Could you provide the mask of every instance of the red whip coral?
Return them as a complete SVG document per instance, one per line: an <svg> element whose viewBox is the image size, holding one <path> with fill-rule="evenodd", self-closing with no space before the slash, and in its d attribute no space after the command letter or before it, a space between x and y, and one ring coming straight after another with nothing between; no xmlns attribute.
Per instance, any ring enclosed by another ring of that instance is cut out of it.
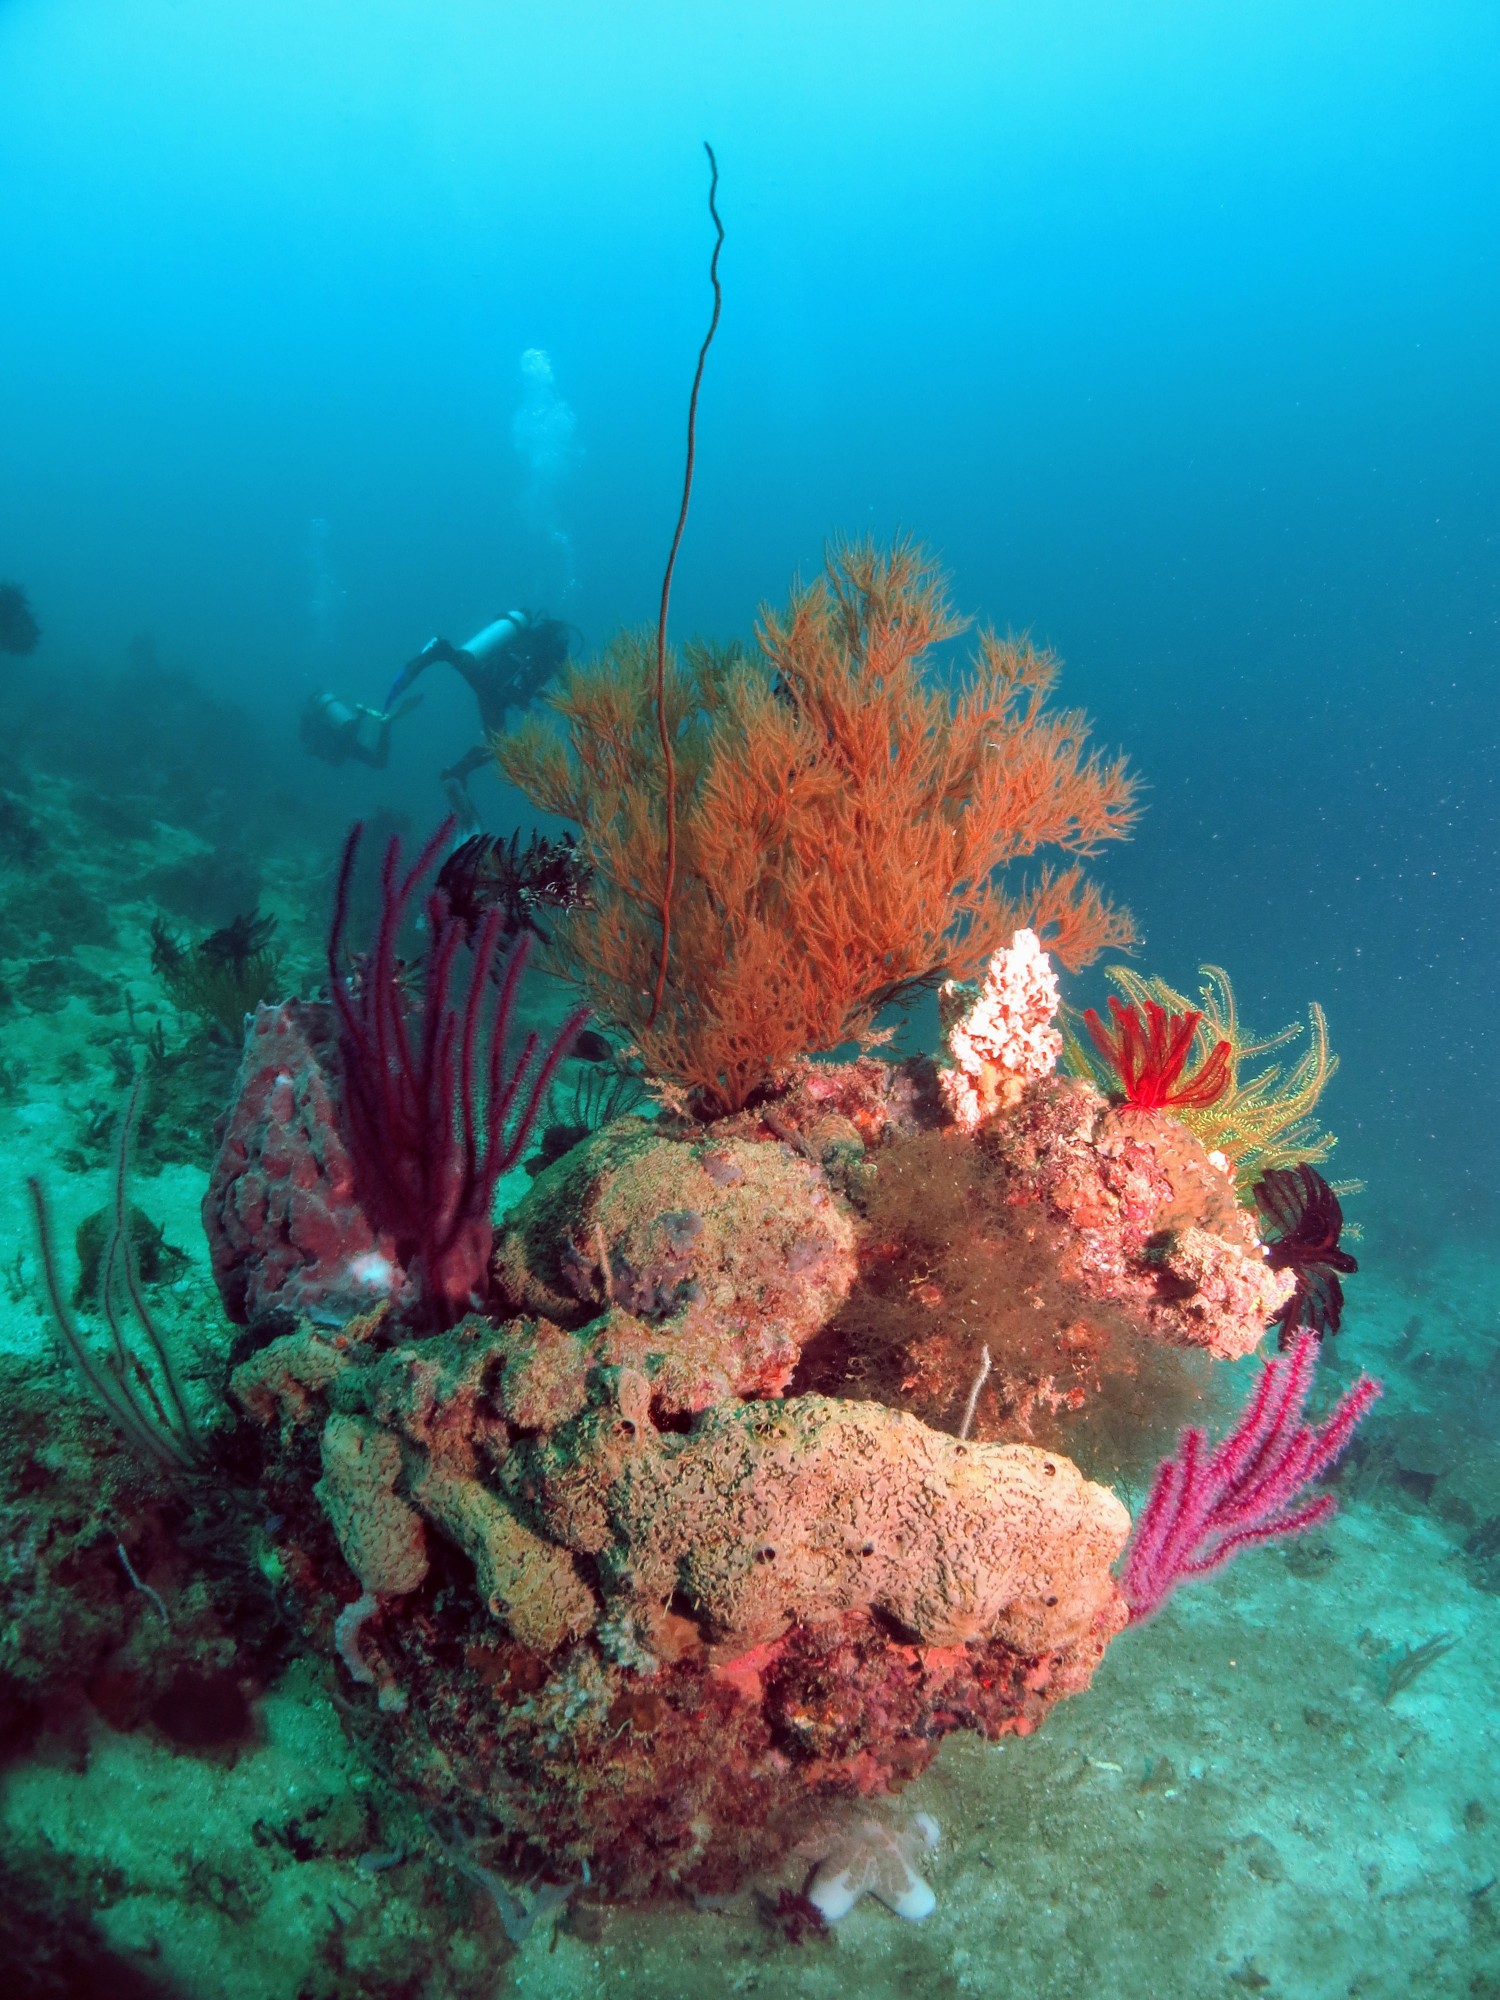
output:
<svg viewBox="0 0 1500 2000"><path fill-rule="evenodd" d="M1169 1015L1157 1002L1147 1000L1142 1007L1127 1005L1111 994L1109 1002L1113 1023L1113 1034L1094 1009L1086 1009L1083 1019L1096 1048L1117 1073L1128 1103L1147 1109L1205 1107L1221 1097L1230 1082L1231 1043L1218 1041L1191 1077L1181 1077L1202 1015L1196 1011Z"/></svg>
<svg viewBox="0 0 1500 2000"><path fill-rule="evenodd" d="M468 992L460 1012L451 1000L457 958L468 928L440 891L426 899L427 941L420 1011L407 998L395 947L411 897L452 832L452 820L441 826L403 877L399 839L387 845L381 877L381 912L374 949L351 982L341 962L353 869L363 828L356 823L345 844L328 943L329 982L339 1026L347 1136L361 1206L377 1232L390 1232L402 1265L421 1276L423 1316L447 1327L484 1297L492 1232L491 1209L498 1178L518 1160L553 1076L583 1022L587 1010L576 1009L538 1065L536 1034L528 1035L515 1065L506 1071L506 1044L528 941L519 941L500 973L498 999L486 1018L486 1003L504 930L504 911L488 911L474 936Z"/></svg>
<svg viewBox="0 0 1500 2000"><path fill-rule="evenodd" d="M1153 1615L1180 1582L1211 1573L1253 1544L1302 1532L1330 1517L1337 1504L1332 1494L1301 1500L1309 1485L1338 1458L1381 1389L1375 1379L1361 1375L1320 1429L1300 1421L1316 1371L1318 1336L1304 1330L1285 1357L1266 1363L1259 1387L1236 1428L1207 1455L1203 1430L1184 1430L1177 1457L1161 1463L1127 1555L1121 1584L1134 1623Z"/></svg>

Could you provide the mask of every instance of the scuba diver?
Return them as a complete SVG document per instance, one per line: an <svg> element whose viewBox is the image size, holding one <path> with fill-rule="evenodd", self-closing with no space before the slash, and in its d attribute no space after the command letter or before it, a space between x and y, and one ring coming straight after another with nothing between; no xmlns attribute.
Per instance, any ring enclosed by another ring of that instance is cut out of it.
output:
<svg viewBox="0 0 1500 2000"><path fill-rule="evenodd" d="M391 726L421 703L417 695L396 708L377 711L357 703L346 702L326 691L308 700L300 719L300 738L307 752L334 767L352 761L383 770L388 761Z"/></svg>
<svg viewBox="0 0 1500 2000"><path fill-rule="evenodd" d="M507 709L529 705L569 657L570 629L566 622L517 608L496 619L458 648L442 637L434 637L399 671L386 697L388 710L432 663L445 663L455 668L475 693L485 737L502 730ZM491 753L487 742L474 746L440 776L454 803L467 802L466 787L469 776L490 761Z"/></svg>

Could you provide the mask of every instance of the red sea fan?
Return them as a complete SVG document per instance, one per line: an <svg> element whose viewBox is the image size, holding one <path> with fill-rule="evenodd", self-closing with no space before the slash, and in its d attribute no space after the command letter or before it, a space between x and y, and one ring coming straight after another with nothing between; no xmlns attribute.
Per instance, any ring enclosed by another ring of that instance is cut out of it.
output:
<svg viewBox="0 0 1500 2000"><path fill-rule="evenodd" d="M1191 1076L1182 1078L1202 1014L1197 1011L1169 1015L1154 1001L1128 1006L1112 995L1109 999L1114 1031L1106 1027L1095 1009L1086 1009L1083 1019L1094 1044L1118 1075L1127 1102L1146 1109L1203 1108L1217 1101L1230 1083L1231 1045L1227 1040L1219 1040Z"/></svg>

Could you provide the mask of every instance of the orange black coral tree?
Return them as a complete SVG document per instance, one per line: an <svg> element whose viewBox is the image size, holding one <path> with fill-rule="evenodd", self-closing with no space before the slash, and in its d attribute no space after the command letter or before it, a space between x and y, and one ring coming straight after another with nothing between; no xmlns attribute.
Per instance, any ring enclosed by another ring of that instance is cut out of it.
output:
<svg viewBox="0 0 1500 2000"><path fill-rule="evenodd" d="M982 632L967 676L952 690L929 672L934 650L964 629L949 605L944 578L921 549L903 541L887 552L866 544L835 548L818 580L794 592L786 612L763 611L756 652L691 645L669 664L665 692L676 763L678 858L666 1000L651 1020L665 860L663 771L653 709L655 658L649 635L624 635L599 662L572 670L549 702L562 729L535 717L495 743L500 770L538 806L578 823L597 875L594 908L571 917L559 937L558 966L582 984L599 1013L630 1032L652 1072L685 1088L705 1116L737 1110L799 1055L833 1048L865 1032L882 1005L918 981L971 976L1017 928L1029 925L1070 968L1131 937L1131 926L1075 865L1044 867L1026 884L1004 881L1006 867L1049 848L1084 856L1132 826L1135 782L1122 764L1089 750L1084 716L1047 707L1059 667L1054 654Z"/></svg>

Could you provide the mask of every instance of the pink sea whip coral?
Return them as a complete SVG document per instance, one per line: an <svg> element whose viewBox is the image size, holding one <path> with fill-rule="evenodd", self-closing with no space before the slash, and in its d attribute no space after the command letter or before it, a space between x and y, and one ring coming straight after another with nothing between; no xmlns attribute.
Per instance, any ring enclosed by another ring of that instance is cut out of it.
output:
<svg viewBox="0 0 1500 2000"><path fill-rule="evenodd" d="M991 958L983 984L966 1012L958 1014L958 1007L973 991L949 980L939 996L953 1067L942 1071L940 1082L949 1111L962 1130L972 1131L997 1109L1016 1100L1022 1079L1046 1076L1054 1070L1063 1045L1060 1033L1052 1026L1059 1005L1057 977L1034 931L1020 928Z"/></svg>
<svg viewBox="0 0 1500 2000"><path fill-rule="evenodd" d="M1208 1453L1204 1431L1191 1427L1182 1434L1177 1457L1162 1462L1126 1555L1121 1583L1133 1623L1152 1617L1179 1583L1220 1569L1248 1546L1308 1530L1334 1514L1337 1502L1331 1494L1301 1500L1310 1484L1334 1463L1382 1389L1374 1379L1361 1375L1320 1428L1301 1421L1316 1369L1319 1341L1314 1332L1303 1330L1285 1356L1267 1363L1256 1391L1236 1428Z"/></svg>
<svg viewBox="0 0 1500 2000"><path fill-rule="evenodd" d="M412 895L452 833L451 818L431 837L413 867L403 875L399 840L393 836L385 852L381 881L381 910L374 948L350 977L342 961L352 878L363 827L356 823L345 843L328 942L329 986L338 1019L343 1072L344 1123L361 1205L377 1233L389 1233L404 1268L419 1275L422 1318L444 1328L484 1301L492 1233L491 1210L497 1181L520 1157L550 1083L588 1013L576 1008L539 1063L535 1033L527 1036L516 1061L507 1069L506 1047L528 940L518 941L498 974L499 997L487 1008L506 916L499 908L486 913L474 937L468 989L461 1009L451 1001L456 963L468 926L439 890L426 898L427 941L419 1006L408 998L395 947Z"/></svg>

